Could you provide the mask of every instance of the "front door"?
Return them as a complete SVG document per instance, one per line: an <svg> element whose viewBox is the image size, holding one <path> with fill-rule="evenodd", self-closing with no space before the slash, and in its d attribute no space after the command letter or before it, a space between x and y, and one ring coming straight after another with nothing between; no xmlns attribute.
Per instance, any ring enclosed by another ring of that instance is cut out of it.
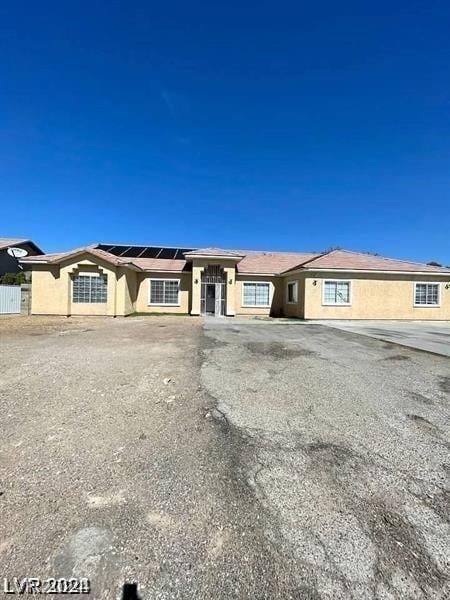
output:
<svg viewBox="0 0 450 600"><path fill-rule="evenodd" d="M206 287L206 303L205 312L208 314L215 314L216 310L215 304L216 296L215 291L216 285L214 284L207 284Z"/></svg>

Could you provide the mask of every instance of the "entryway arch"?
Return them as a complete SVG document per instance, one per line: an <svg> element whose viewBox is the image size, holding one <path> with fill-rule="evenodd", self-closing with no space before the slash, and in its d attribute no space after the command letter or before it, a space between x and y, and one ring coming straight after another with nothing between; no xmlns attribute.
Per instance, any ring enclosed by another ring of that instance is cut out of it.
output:
<svg viewBox="0 0 450 600"><path fill-rule="evenodd" d="M227 283L225 270L219 265L209 265L203 269L201 276L201 303L200 301L201 314L207 315L222 316L226 315L226 289Z"/></svg>

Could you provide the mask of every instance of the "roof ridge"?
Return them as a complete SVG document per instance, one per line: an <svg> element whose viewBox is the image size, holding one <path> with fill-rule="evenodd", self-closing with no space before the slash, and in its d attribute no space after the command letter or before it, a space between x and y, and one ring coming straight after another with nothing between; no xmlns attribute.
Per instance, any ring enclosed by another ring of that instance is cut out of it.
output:
<svg viewBox="0 0 450 600"><path fill-rule="evenodd" d="M358 255L363 256L367 256L385 260L396 262L400 262L408 264L412 264L424 266L431 266L426 263L415 261L414 260L398 259L381 255L382 254L375 254L368 252L363 252L355 251L344 249L335 249L330 252L337 252L337 251L349 253ZM437 268L442 268L441 266Z"/></svg>
<svg viewBox="0 0 450 600"><path fill-rule="evenodd" d="M265 254L298 255L311 255L319 256L319 253L307 251L289 251L267 250L252 250L238 249L233 251L238 252L256 254Z"/></svg>
<svg viewBox="0 0 450 600"><path fill-rule="evenodd" d="M325 256L337 251L338 250L332 250L325 252L318 255L301 263L300 263L287 271L296 269L300 267L303 267Z"/></svg>

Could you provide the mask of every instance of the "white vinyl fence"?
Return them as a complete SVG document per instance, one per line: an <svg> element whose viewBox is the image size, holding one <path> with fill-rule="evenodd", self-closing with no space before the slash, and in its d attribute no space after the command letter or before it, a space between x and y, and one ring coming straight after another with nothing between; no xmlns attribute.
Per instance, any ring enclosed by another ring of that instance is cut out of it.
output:
<svg viewBox="0 0 450 600"><path fill-rule="evenodd" d="M21 312L21 286L0 285L0 314L12 314Z"/></svg>

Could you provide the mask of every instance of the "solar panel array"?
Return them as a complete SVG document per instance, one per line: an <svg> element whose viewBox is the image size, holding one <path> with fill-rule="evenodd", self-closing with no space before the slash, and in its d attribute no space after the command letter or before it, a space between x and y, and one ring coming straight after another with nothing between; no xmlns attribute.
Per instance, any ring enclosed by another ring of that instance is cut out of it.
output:
<svg viewBox="0 0 450 600"><path fill-rule="evenodd" d="M171 259L184 259L184 253L194 250L191 248L179 248L155 246L120 245L107 244L99 243L97 248L110 253L116 256L134 258L148 258Z"/></svg>

